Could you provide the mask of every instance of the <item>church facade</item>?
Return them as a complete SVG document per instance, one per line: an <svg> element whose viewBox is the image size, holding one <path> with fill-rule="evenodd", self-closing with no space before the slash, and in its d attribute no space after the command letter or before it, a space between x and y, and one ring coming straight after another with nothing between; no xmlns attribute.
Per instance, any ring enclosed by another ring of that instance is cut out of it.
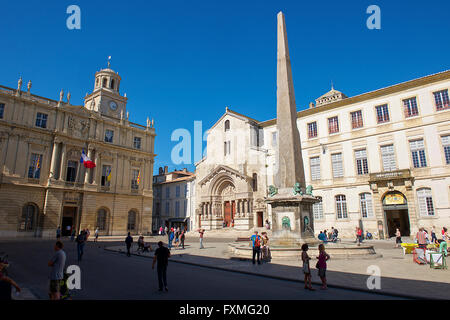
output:
<svg viewBox="0 0 450 320"><path fill-rule="evenodd" d="M324 229L338 228L341 237L353 237L356 226L372 233L379 239L393 236L398 226L404 236L412 235L422 226L428 229L435 225L437 231L450 224L450 112L448 91L450 87L450 70L431 75L350 97L334 89L319 98L306 109L297 113L297 125L299 129L306 184L313 186L313 194L322 201L313 205L315 234ZM206 156L196 164L196 202L197 226L207 229L217 229L227 226L243 230L264 226L266 220L271 221L271 207L265 203L269 186L274 185L273 176L277 169L276 158L278 139L276 120L258 121L228 109L208 132Z"/></svg>
<svg viewBox="0 0 450 320"><path fill-rule="evenodd" d="M121 77L109 67L96 72L93 91L84 98L84 105L79 106L70 104L70 93L67 94L67 101L63 101L64 94L61 90L59 102L32 94L30 81L26 91L22 91L22 78L17 89L0 86L0 144L1 150L0 167L1 173L0 190L0 237L55 237L58 226L62 229L62 234L67 235L88 228L91 232L98 227L100 235L121 235L127 232L147 234L151 232L153 199L152 192L155 129L151 120L144 126L130 122L127 110L127 97L119 92Z"/></svg>

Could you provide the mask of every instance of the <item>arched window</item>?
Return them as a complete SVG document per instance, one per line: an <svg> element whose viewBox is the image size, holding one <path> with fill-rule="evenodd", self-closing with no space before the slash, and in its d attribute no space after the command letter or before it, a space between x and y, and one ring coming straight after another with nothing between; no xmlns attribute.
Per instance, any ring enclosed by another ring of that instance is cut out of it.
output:
<svg viewBox="0 0 450 320"><path fill-rule="evenodd" d="M225 122L225 131L229 131L230 129L230 122L231 121L227 120Z"/></svg>
<svg viewBox="0 0 450 320"><path fill-rule="evenodd" d="M107 229L107 211L104 209L99 209L97 212L96 226L98 227L99 231L106 231Z"/></svg>
<svg viewBox="0 0 450 320"><path fill-rule="evenodd" d="M373 196L369 193L362 193L358 196L360 196L360 207L361 217L364 218L369 218L373 217L372 197Z"/></svg>
<svg viewBox="0 0 450 320"><path fill-rule="evenodd" d="M21 219L19 225L19 230L22 231L32 231L34 230L36 226L37 214L38 211L36 205L30 203L28 204L27 204L23 207L22 212Z"/></svg>
<svg viewBox="0 0 450 320"><path fill-rule="evenodd" d="M320 220L324 218L323 216L323 212L322 197L317 197L320 201L313 204L313 213L314 219Z"/></svg>
<svg viewBox="0 0 450 320"><path fill-rule="evenodd" d="M107 78L103 78L102 88L103 87L107 87Z"/></svg>
<svg viewBox="0 0 450 320"><path fill-rule="evenodd" d="M114 89L115 82L114 79L111 79L110 86L111 89Z"/></svg>
<svg viewBox="0 0 450 320"><path fill-rule="evenodd" d="M257 177L257 173L253 173L252 181L252 185L253 191L257 191L258 180Z"/></svg>
<svg viewBox="0 0 450 320"><path fill-rule="evenodd" d="M417 194L419 207L419 211L421 216L434 216L434 207L432 197L432 193L430 188L423 188L418 190L417 189Z"/></svg>
<svg viewBox="0 0 450 320"><path fill-rule="evenodd" d="M97 78L96 81L96 87L100 86L99 85L99 78Z"/></svg>
<svg viewBox="0 0 450 320"><path fill-rule="evenodd" d="M127 229L129 231L135 231L136 227L136 219L137 215L135 211L131 210L128 212L128 216Z"/></svg>
<svg viewBox="0 0 450 320"><path fill-rule="evenodd" d="M335 197L336 207L337 219L347 219L348 217L347 210L346 199L345 195L338 195L336 196Z"/></svg>

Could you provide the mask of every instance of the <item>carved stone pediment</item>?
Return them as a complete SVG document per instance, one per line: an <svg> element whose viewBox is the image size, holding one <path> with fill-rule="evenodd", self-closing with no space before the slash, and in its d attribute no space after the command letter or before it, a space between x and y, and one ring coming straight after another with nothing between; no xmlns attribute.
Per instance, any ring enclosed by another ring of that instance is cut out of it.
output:
<svg viewBox="0 0 450 320"><path fill-rule="evenodd" d="M67 130L68 134L75 137L82 138L86 139L88 136L90 125L89 119L85 119L76 117L72 115L68 116Z"/></svg>
<svg viewBox="0 0 450 320"><path fill-rule="evenodd" d="M212 180L215 176L222 173L226 173L230 175L246 181L250 181L251 178L247 176L242 174L238 171L231 168L227 166L221 165L219 165L213 170L205 177L198 184L203 185L207 183Z"/></svg>

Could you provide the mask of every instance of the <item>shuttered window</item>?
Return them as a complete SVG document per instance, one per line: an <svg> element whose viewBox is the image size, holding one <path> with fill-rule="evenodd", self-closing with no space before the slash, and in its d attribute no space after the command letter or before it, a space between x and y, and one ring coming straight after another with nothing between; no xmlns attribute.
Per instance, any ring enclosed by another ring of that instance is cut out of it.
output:
<svg viewBox="0 0 450 320"><path fill-rule="evenodd" d="M332 161L333 177L336 178L343 177L343 172L342 155L341 153L331 154Z"/></svg>
<svg viewBox="0 0 450 320"><path fill-rule="evenodd" d="M423 139L419 139L421 140L410 141L410 147L412 155L413 164L414 168L419 168L428 166L427 165L424 144Z"/></svg>
<svg viewBox="0 0 450 320"><path fill-rule="evenodd" d="M421 216L434 216L434 209L432 197L431 189L428 188L418 189L417 194L418 198L419 210Z"/></svg>
<svg viewBox="0 0 450 320"><path fill-rule="evenodd" d="M314 158L310 158L311 177L312 180L319 180L321 179L320 166L320 157L312 157Z"/></svg>
<svg viewBox="0 0 450 320"><path fill-rule="evenodd" d="M396 164L394 150L394 146L392 145L387 145L385 146L381 146L381 152L383 168L384 171L391 171L396 170Z"/></svg>
<svg viewBox="0 0 450 320"><path fill-rule="evenodd" d="M357 168L357 174L360 175L368 174L368 165L366 149L361 149L363 150L359 150L355 151L356 164Z"/></svg>
<svg viewBox="0 0 450 320"><path fill-rule="evenodd" d="M322 197L317 197L320 201L313 204L313 215L315 220L319 220L323 219L323 212Z"/></svg>
<svg viewBox="0 0 450 320"><path fill-rule="evenodd" d="M372 199L372 195L369 193L364 193L360 194L360 203L361 217L364 218L369 218L373 217Z"/></svg>

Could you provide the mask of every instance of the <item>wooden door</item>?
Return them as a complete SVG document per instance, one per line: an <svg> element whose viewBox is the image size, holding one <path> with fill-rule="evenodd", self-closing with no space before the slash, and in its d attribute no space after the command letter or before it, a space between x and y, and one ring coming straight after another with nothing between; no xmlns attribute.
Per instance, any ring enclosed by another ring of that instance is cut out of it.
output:
<svg viewBox="0 0 450 320"><path fill-rule="evenodd" d="M231 205L229 201L227 201L226 203L225 201L224 215L224 219L226 223L227 226L230 226L231 220Z"/></svg>
<svg viewBox="0 0 450 320"><path fill-rule="evenodd" d="M263 227L263 212L257 212L257 226L259 227Z"/></svg>

